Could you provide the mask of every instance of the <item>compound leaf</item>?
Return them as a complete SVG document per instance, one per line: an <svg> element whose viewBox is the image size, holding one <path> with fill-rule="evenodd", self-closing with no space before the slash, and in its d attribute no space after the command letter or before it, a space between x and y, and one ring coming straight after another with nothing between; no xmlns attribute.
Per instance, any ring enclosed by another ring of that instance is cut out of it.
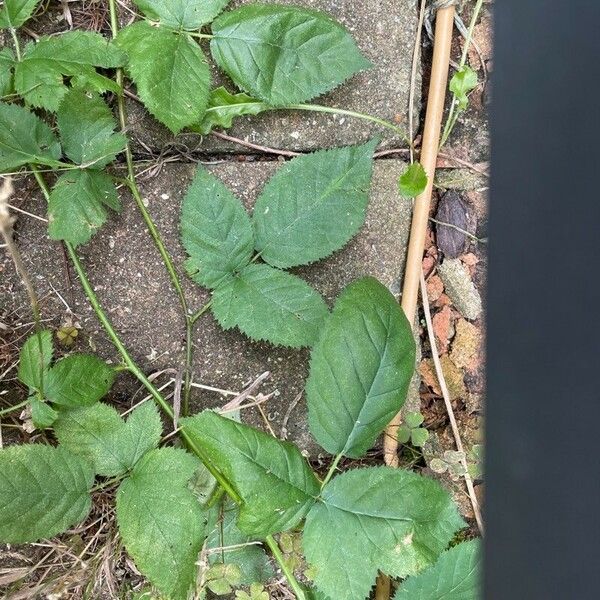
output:
<svg viewBox="0 0 600 600"><path fill-rule="evenodd" d="M410 577L403 583L395 596L393 600L479 600L481 596L480 588L481 566L480 541L475 539L470 541L461 543L442 554L434 565L417 575Z"/></svg>
<svg viewBox="0 0 600 600"><path fill-rule="evenodd" d="M212 304L212 312L221 326L226 330L236 326L245 334L256 341L265 340L274 344L298 348L312 345L317 339L324 321L328 314L327 308L321 296L303 280L288 273L263 264L250 264L243 268L238 273L223 280L213 293Z"/></svg>
<svg viewBox="0 0 600 600"><path fill-rule="evenodd" d="M35 444L33 445L14 445L0 450L0 505L2 509L2 519L0 519L0 540L5 543L19 543L32 542L42 538L49 538L64 531L69 527L83 520L87 515L91 507L90 490L93 484L94 476L91 466L82 458L74 455L63 448Z"/></svg>
<svg viewBox="0 0 600 600"><path fill-rule="evenodd" d="M124 53L111 42L98 33L77 30L54 36L41 38L39 42L28 44L23 55L23 59L15 65L15 89L29 104L56 112L69 88L65 85L64 77L71 77L71 86L99 92L105 91L120 92L119 88L114 81L97 73L94 67L114 68L124 65L126 58Z"/></svg>
<svg viewBox="0 0 600 600"><path fill-rule="evenodd" d="M173 600L186 600L194 582L197 571L196 562L205 537L206 514L187 484L200 464L198 459L182 450L171 448L161 448L150 451L138 462L130 476L121 483L116 498L117 525L126 548L140 570L161 593Z"/></svg>
<svg viewBox="0 0 600 600"><path fill-rule="evenodd" d="M12 71L15 63L15 59L14 54L11 49L4 47L0 52L0 97L10 95L13 90L13 75Z"/></svg>
<svg viewBox="0 0 600 600"><path fill-rule="evenodd" d="M210 86L210 72L201 49L189 35L176 33L164 28L151 26L145 22L137 22L122 30L117 39L119 46L124 49L129 56L128 71L136 85L139 96L148 110L174 133L201 120L207 106Z"/></svg>
<svg viewBox="0 0 600 600"><path fill-rule="evenodd" d="M60 443L73 452L86 457L94 466L97 474L107 476L115 476L120 475L131 469L145 453L157 446L161 438L162 425L158 411L153 402L147 402L134 409L126 423L114 408L106 404L99 402L91 406L68 410L61 410L58 418L54 425L55 433Z"/></svg>
<svg viewBox="0 0 600 600"><path fill-rule="evenodd" d="M281 441L267 434L209 411L205 412L183 420L184 430L230 482L242 499L239 518L237 523L241 531L250 536L261 539L270 534L292 528L306 515L319 493L319 483L303 456L295 445Z"/></svg>
<svg viewBox="0 0 600 600"><path fill-rule="evenodd" d="M63 149L66 156L75 163L88 167L101 168L113 161L117 154L123 150L127 141L126 137L120 133L115 133L116 122L111 111L99 95L95 94L89 95L80 90L71 89L65 96L57 113L57 121Z"/></svg>
<svg viewBox="0 0 600 600"><path fill-rule="evenodd" d="M420 163L416 162L408 166L399 179L399 192L403 197L410 198L420 195L426 188L428 180L427 175L423 167Z"/></svg>
<svg viewBox="0 0 600 600"><path fill-rule="evenodd" d="M19 362L18 377L20 381L31 389L39 390L42 386L42 381L46 385L47 373L53 354L52 333L48 330L44 330L29 337L21 348Z"/></svg>
<svg viewBox="0 0 600 600"><path fill-rule="evenodd" d="M200 166L194 179L183 201L181 222L182 242L189 256L186 266L189 275L199 284L213 289L227 276L248 264L253 253L254 239L251 222L242 204L219 179Z"/></svg>
<svg viewBox="0 0 600 600"><path fill-rule="evenodd" d="M162 25L176 29L189 30L197 30L204 24L211 22L224 8L230 0L134 0L135 3L148 18L158 22Z"/></svg>
<svg viewBox="0 0 600 600"><path fill-rule="evenodd" d="M370 67L370 63L363 57L352 38L345 28L325 14L318 11L275 5L250 4L224 14L213 22L212 31L215 37L211 41L211 52L216 62L233 80L239 87L273 106L282 106L307 101L332 89L357 72Z"/></svg>
<svg viewBox="0 0 600 600"><path fill-rule="evenodd" d="M397 577L412 575L434 562L450 541L456 531L464 525L450 496L437 482L411 472L387 467L375 467L348 471L334 478L323 490L320 499L308 513L304 530L303 543L307 560L316 569L315 584L324 593L332 598L338 597L339 590L344 590L346 597L358 600L367 597L379 570L386 574Z"/></svg>
<svg viewBox="0 0 600 600"><path fill-rule="evenodd" d="M32 16L40 2L40 0L4 0L2 8L0 8L0 29L5 29L9 28L16 29L22 25Z"/></svg>
<svg viewBox="0 0 600 600"><path fill-rule="evenodd" d="M280 168L267 184L256 202L253 215L256 237L256 248L263 260L276 267L284 268L311 263L327 256L344 246L358 231L365 221L373 163L373 152L378 141L374 140L366 144L320 151L293 159Z"/></svg>
<svg viewBox="0 0 600 600"><path fill-rule="evenodd" d="M403 405L415 365L415 344L411 328L402 310L388 289L374 278L365 277L349 285L340 296L311 355L310 372L306 388L310 429L318 442L327 452L360 458L374 443L377 437Z"/></svg>
<svg viewBox="0 0 600 600"><path fill-rule="evenodd" d="M51 129L35 115L25 108L17 105L0 102L0 172L9 172L28 163L38 164L53 167L57 166L61 155L60 144Z"/></svg>
<svg viewBox="0 0 600 600"><path fill-rule="evenodd" d="M232 126L234 118L247 115L255 115L270 109L270 106L263 101L257 100L244 93L231 94L223 86L215 89L211 90L207 109L201 122L190 127L190 129L204 135L208 134L216 127L226 129Z"/></svg>
<svg viewBox="0 0 600 600"><path fill-rule="evenodd" d="M51 192L48 205L49 231L50 237L55 240L65 240L76 246L87 242L92 236L106 221L108 217L106 206L116 211L120 211L120 202L111 176L95 169L71 170L60 176Z"/></svg>

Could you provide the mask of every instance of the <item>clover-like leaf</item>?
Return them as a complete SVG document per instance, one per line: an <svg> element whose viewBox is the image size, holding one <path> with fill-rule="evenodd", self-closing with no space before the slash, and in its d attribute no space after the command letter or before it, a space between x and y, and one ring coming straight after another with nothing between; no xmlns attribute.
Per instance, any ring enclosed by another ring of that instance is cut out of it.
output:
<svg viewBox="0 0 600 600"><path fill-rule="evenodd" d="M73 89L66 94L57 113L57 120L62 145L65 155L76 164L88 167L101 168L112 162L117 154L123 150L127 142L126 137L120 133L115 133L116 122L111 111L100 96Z"/></svg>
<svg viewBox="0 0 600 600"><path fill-rule="evenodd" d="M116 509L118 529L125 546L138 568L162 594L173 600L186 600L194 584L197 571L196 562L204 540L206 516L203 509L187 485L199 464L198 459L182 450L171 448L161 448L150 451L138 462L130 476L121 483L116 497Z"/></svg>
<svg viewBox="0 0 600 600"><path fill-rule="evenodd" d="M213 292L211 309L219 324L225 329L237 328L255 341L265 340L274 344L298 348L312 345L317 339L322 326L328 314L327 307L321 296L303 280L295 276L264 264L250 264L243 268L236 274L223 280Z"/></svg>
<svg viewBox="0 0 600 600"><path fill-rule="evenodd" d="M207 108L201 122L190 127L190 129L204 135L208 134L216 127L227 129L232 126L234 118L247 115L255 115L268 110L271 108L267 103L253 98L244 93L231 94L225 87L220 87L215 89L211 90Z"/></svg>
<svg viewBox="0 0 600 600"><path fill-rule="evenodd" d="M334 478L323 490L319 501L311 509L306 519L303 542L307 561L316 568L315 585L330 598L337 598L340 590L344 590L346 597L359 600L367 597L379 571L395 577L404 577L415 574L435 561L448 544L457 530L465 526L449 494L434 480L425 478L412 472L388 467L375 467L349 471Z"/></svg>
<svg viewBox="0 0 600 600"><path fill-rule="evenodd" d="M332 89L359 71L371 66L358 49L353 39L344 27L322 12L289 6L258 4L249 4L222 15L212 23L211 52L216 62L233 80L240 88L275 107L307 101Z"/></svg>
<svg viewBox="0 0 600 600"><path fill-rule="evenodd" d="M46 380L49 367L53 354L52 333L49 329L34 333L30 336L23 345L20 351L19 361L18 376L19 380L33 390L40 390L42 383L46 384Z"/></svg>
<svg viewBox="0 0 600 600"><path fill-rule="evenodd" d="M416 197L424 191L427 185L428 177L423 167L420 163L416 162L408 166L399 179L399 193L404 197L409 198Z"/></svg>
<svg viewBox="0 0 600 600"><path fill-rule="evenodd" d="M481 596L480 585L482 563L479 539L461 543L442 554L434 565L422 572L409 578L401 584L400 588L394 597L394 600L479 600Z"/></svg>
<svg viewBox="0 0 600 600"><path fill-rule="evenodd" d="M189 274L198 284L211 288L216 287L227 275L231 275L249 263L254 247L254 237L250 219L239 199L235 197L223 183L200 165L194 179L183 201L181 219L181 232L183 244L189 255L185 265Z"/></svg>
<svg viewBox="0 0 600 600"><path fill-rule="evenodd" d="M69 77L72 86L99 92L105 91L120 92L119 86L112 80L96 72L96 67L113 68L124 65L126 58L124 53L111 42L98 33L75 30L56 36L41 38L39 42L28 44L21 60L15 67L15 89L29 104L55 112L59 107L68 90L64 78Z"/></svg>
<svg viewBox="0 0 600 600"><path fill-rule="evenodd" d="M377 437L403 405L415 365L415 343L410 325L396 300L386 287L375 279L367 277L350 284L339 297L318 341L312 351L309 376L306 388L310 428L318 443L328 452L356 458L361 457L374 443Z"/></svg>
<svg viewBox="0 0 600 600"><path fill-rule="evenodd" d="M230 0L134 0L135 3L148 18L165 26L180 30L197 30L204 24L211 22L223 9L228 4Z"/></svg>
<svg viewBox="0 0 600 600"><path fill-rule="evenodd" d="M265 262L277 267L284 268L311 263L327 256L344 246L358 231L365 221L373 164L373 153L378 140L374 140L363 145L323 150L295 158L280 168L267 184L258 198L254 208L253 219L256 235L256 248Z"/></svg>
<svg viewBox="0 0 600 600"><path fill-rule="evenodd" d="M34 13L41 0L4 0L3 5L0 9L0 29L8 29L6 28L16 29L25 23Z"/></svg>
<svg viewBox="0 0 600 600"><path fill-rule="evenodd" d="M157 446L161 438L162 425L157 408L152 402L147 402L133 410L126 423L112 406L99 402L91 406L69 410L60 410L59 416L54 425L55 434L60 444L78 455L86 457L93 465L97 474L107 476L115 476L120 475L131 469L146 453Z"/></svg>
<svg viewBox="0 0 600 600"><path fill-rule="evenodd" d="M137 22L127 27L120 32L116 42L129 55L127 69L137 88L138 94L148 110L174 133L201 120L207 107L210 85L210 71L199 45L186 33L177 33L163 27L153 27L146 22Z"/></svg>
<svg viewBox="0 0 600 600"><path fill-rule="evenodd" d="M209 411L182 420L184 430L234 487L243 500L237 525L247 535L260 539L270 534L292 528L304 517L319 494L319 483L296 445L281 441L267 434Z"/></svg>
<svg viewBox="0 0 600 600"><path fill-rule="evenodd" d="M61 154L60 143L48 125L27 109L17 105L0 102L0 172L9 172L29 163L54 167L58 166Z"/></svg>
<svg viewBox="0 0 600 600"><path fill-rule="evenodd" d="M14 54L10 48L6 47L0 50L0 97L10 95L13 91L13 69L15 62L15 58Z"/></svg>
<svg viewBox="0 0 600 600"><path fill-rule="evenodd" d="M7 543L23 543L35 541L41 538L49 538L64 531L69 527L83 520L89 512L91 505L90 491L93 484L94 474L90 464L81 457L72 454L63 448L56 448L39 444L31 445L14 445L0 450L0 505L2 509L2 517L0 521L0 541Z"/></svg>
<svg viewBox="0 0 600 600"><path fill-rule="evenodd" d="M465 110L468 105L468 94L477 86L478 82L477 73L472 68L467 65L465 65L454 74L450 81L449 86L450 91L455 94L458 104L459 110Z"/></svg>
<svg viewBox="0 0 600 600"><path fill-rule="evenodd" d="M106 221L108 217L107 207L120 212L121 204L112 177L104 172L93 169L71 170L60 176L51 192L48 204L49 234L52 239L67 241L76 246L87 242Z"/></svg>

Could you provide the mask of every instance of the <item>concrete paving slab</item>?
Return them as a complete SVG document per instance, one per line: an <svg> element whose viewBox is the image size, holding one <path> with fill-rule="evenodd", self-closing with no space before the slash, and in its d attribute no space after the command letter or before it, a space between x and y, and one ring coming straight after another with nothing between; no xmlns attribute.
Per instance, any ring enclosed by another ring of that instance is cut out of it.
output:
<svg viewBox="0 0 600 600"><path fill-rule="evenodd" d="M180 368L183 360L184 326L177 300L153 243L131 198L122 191L124 209L120 215L114 215L89 246L81 247L80 253L97 294L127 346L146 373ZM287 414L303 388L307 372L308 352L288 350L251 342L236 330L223 332L209 313L200 320L194 337L195 351L194 374L197 382L223 389L238 391L266 370L273 374L261 389L263 393L277 391L265 409L274 432L279 435L285 423L290 437L313 455L318 452L308 433L304 398ZM343 288L354 279L367 274L376 276L396 293L400 290L411 212L410 203L396 194L396 179L404 164L396 159L376 162L367 221L360 234L342 250L322 262L295 271L318 289L330 306ZM117 363L119 358L87 303L75 275L66 260L61 245L48 240L45 223L21 215L16 227L18 243L43 304L43 315L50 327L59 327L69 315L59 295L70 306L82 328L75 349L79 351L94 351ZM196 169L194 164L169 164L155 178L141 182L142 194L180 271L185 256L179 238L180 203ZM251 208L263 185L278 167L278 161L246 164L231 161L208 168L220 178ZM0 318L16 309L25 321L30 321L26 297L8 258L2 253L0 263ZM121 375L111 395L113 401L128 406L139 385L131 376ZM196 389L193 398L194 409L222 405L225 399L219 394ZM209 298L209 294L189 280L182 271L182 277L191 307L197 308ZM26 210L38 215L45 215L45 203L35 191L26 203ZM245 412L244 418L257 425L263 421L255 408ZM15 183L20 199L28 196L20 181ZM412 411L418 398L418 386L413 388Z"/></svg>

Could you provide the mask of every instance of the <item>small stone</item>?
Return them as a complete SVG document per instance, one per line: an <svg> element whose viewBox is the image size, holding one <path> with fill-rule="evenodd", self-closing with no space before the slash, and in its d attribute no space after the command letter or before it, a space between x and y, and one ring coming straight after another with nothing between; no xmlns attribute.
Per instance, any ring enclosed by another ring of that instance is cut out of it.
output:
<svg viewBox="0 0 600 600"><path fill-rule="evenodd" d="M482 309L482 302L481 297L474 285L471 279L470 274L466 266L458 259L446 259L442 264L438 266L438 272L445 286L446 292L461 315L467 319L472 320L476 319L481 315Z"/></svg>
<svg viewBox="0 0 600 600"><path fill-rule="evenodd" d="M467 250L471 240L467 233L473 234L476 228L474 214L467 203L459 193L451 190L444 194L439 203L436 215L437 246L443 252L446 257L457 258Z"/></svg>
<svg viewBox="0 0 600 600"><path fill-rule="evenodd" d="M444 289L443 283L440 277L436 275L434 275L427 280L426 285L427 292L427 296L430 302L433 303L437 301L443 293Z"/></svg>
<svg viewBox="0 0 600 600"><path fill-rule="evenodd" d="M455 318L451 308L448 306L444 306L441 311L435 314L432 319L433 327L439 354L447 354L450 340L454 335L454 322Z"/></svg>
<svg viewBox="0 0 600 600"><path fill-rule="evenodd" d="M462 371L451 361L447 354L440 358L442 370L451 400L467 397L467 392ZM424 383L430 387L435 394L442 395L434 364L432 359L424 359L419 366L419 371Z"/></svg>
<svg viewBox="0 0 600 600"><path fill-rule="evenodd" d="M471 371L476 371L482 363L483 359L482 338L481 332L479 328L464 319L460 319L457 323L455 328L456 332L450 353L451 359L457 367Z"/></svg>

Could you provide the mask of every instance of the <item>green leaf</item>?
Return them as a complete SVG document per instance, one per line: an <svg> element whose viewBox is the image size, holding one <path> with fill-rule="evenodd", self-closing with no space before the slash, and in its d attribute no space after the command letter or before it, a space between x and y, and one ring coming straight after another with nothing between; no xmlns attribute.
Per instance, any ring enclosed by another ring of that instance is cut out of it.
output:
<svg viewBox="0 0 600 600"><path fill-rule="evenodd" d="M10 95L13 91L13 75L12 70L15 63L15 58L11 48L3 48L0 52L0 96Z"/></svg>
<svg viewBox="0 0 600 600"><path fill-rule="evenodd" d="M298 348L312 345L317 339L324 321L328 314L326 305L320 295L303 280L290 274L263 264L250 264L242 269L239 273L224 280L214 291L212 301L212 312L221 326L226 330L236 326L245 334L254 340L265 340L274 344Z"/></svg>
<svg viewBox="0 0 600 600"><path fill-rule="evenodd" d="M374 443L377 437L403 405L415 366L415 343L410 325L396 300L386 287L373 278L367 277L350 284L339 297L318 342L312 351L309 376L306 388L310 428L318 443L328 452L356 458L361 457Z"/></svg>
<svg viewBox="0 0 600 600"><path fill-rule="evenodd" d="M290 443L280 441L267 434L209 411L205 411L190 418L183 419L183 428L193 441L232 484L243 500L237 525L247 535L262 539L267 535L292 528L304 517L319 494L319 483L298 448Z"/></svg>
<svg viewBox="0 0 600 600"><path fill-rule="evenodd" d="M173 600L186 600L195 580L197 569L196 562L205 537L205 513L192 492L188 489L187 484L200 462L193 456L181 450L172 448L160 448L148 452L135 467L130 477L123 481L117 493L116 508L118 529L125 546L138 568L161 593Z"/></svg>
<svg viewBox="0 0 600 600"><path fill-rule="evenodd" d="M451 92L456 95L459 110L465 110L468 105L468 94L477 86L478 82L477 73L467 65L464 65L461 69L456 72L451 79L449 86Z"/></svg>
<svg viewBox="0 0 600 600"><path fill-rule="evenodd" d="M425 444L429 437L429 433L426 429L422 428L416 428L411 431L411 440L412 444L416 447L421 447Z"/></svg>
<svg viewBox="0 0 600 600"><path fill-rule="evenodd" d="M209 568L206 574L207 586L215 595L226 595L231 593L233 588L241 584L241 572L238 566L233 564L219 563Z"/></svg>
<svg viewBox="0 0 600 600"><path fill-rule="evenodd" d="M404 416L404 420L407 426L412 429L419 427L424 421L424 416L419 412L409 412Z"/></svg>
<svg viewBox="0 0 600 600"><path fill-rule="evenodd" d="M207 109L201 122L190 127L190 129L201 134L205 135L209 133L216 127L226 129L232 126L234 118L247 115L255 115L270 109L270 106L264 102L255 99L245 93L231 94L223 86L215 89L211 90Z"/></svg>
<svg viewBox="0 0 600 600"><path fill-rule="evenodd" d="M117 43L129 54L128 71L137 87L138 94L148 110L174 133L201 120L207 107L210 85L210 72L201 49L191 37L185 34L178 34L164 28L151 27L147 22L138 22L123 29L118 36Z"/></svg>
<svg viewBox="0 0 600 600"><path fill-rule="evenodd" d="M50 427L56 421L58 414L50 405L40 400L35 396L30 396L30 401L32 422L37 429L44 429Z"/></svg>
<svg viewBox="0 0 600 600"><path fill-rule="evenodd" d="M28 338L21 349L20 353L18 375L19 380L31 389L39 390L42 386L42 380L46 384L48 369L53 355L52 332L49 330L44 330L39 333L35 333Z"/></svg>
<svg viewBox="0 0 600 600"><path fill-rule="evenodd" d="M116 122L111 111L99 95L93 94L89 95L82 91L73 89L66 94L57 113L57 121L63 149L66 156L75 163L89 167L101 168L113 161L117 154L123 150L127 142L126 137L120 133L115 133Z"/></svg>
<svg viewBox="0 0 600 600"><path fill-rule="evenodd" d="M254 539L241 532L236 524L239 514L238 507L229 499L220 504L214 506L209 513L208 534L206 542L206 547L209 553L208 558L210 565L221 563L232 564L238 566L240 573L239 585L249 585L255 582L266 582L273 576L274 572L268 557L261 545L253 544Z"/></svg>
<svg viewBox="0 0 600 600"><path fill-rule="evenodd" d="M72 77L71 84L75 87L82 87L94 91L112 91L117 93L121 90L114 81L97 73L95 67L113 68L123 66L126 58L123 52L101 35L93 32L75 30L59 35L41 38L39 42L28 44L23 55L23 59L15 66L15 89L31 105L55 112L69 89L64 81L64 77Z"/></svg>
<svg viewBox="0 0 600 600"><path fill-rule="evenodd" d="M147 402L133 410L126 423L114 408L104 403L97 403L91 406L69 410L61 410L54 426L56 437L62 445L77 454L85 457L94 465L96 474L107 476L115 476L120 475L131 469L147 452L158 446L162 431L162 425L158 411L153 402Z"/></svg>
<svg viewBox="0 0 600 600"><path fill-rule="evenodd" d="M307 264L323 258L340 249L356 234L365 221L373 164L373 153L378 140L373 140L367 144L319 151L292 159L280 168L267 184L256 202L253 215L256 237L256 248L261 254L261 258L273 266L284 268Z"/></svg>
<svg viewBox="0 0 600 600"><path fill-rule="evenodd" d="M149 20L157 21L162 25L176 29L191 30L197 30L204 24L211 22L224 8L230 0L134 0L135 3Z"/></svg>
<svg viewBox="0 0 600 600"><path fill-rule="evenodd" d="M251 222L242 204L219 179L211 174L201 165L183 201L181 221L182 242L189 256L185 266L189 274L198 284L211 288L216 287L227 275L231 275L249 263L254 247L254 238Z"/></svg>
<svg viewBox="0 0 600 600"><path fill-rule="evenodd" d="M24 543L52 537L84 519L90 511L91 503L90 490L93 484L94 475L90 465L83 459L72 454L63 448L35 444L33 445L14 445L0 450L0 505L2 509L2 519L0 519L0 540L4 543Z"/></svg>
<svg viewBox="0 0 600 600"><path fill-rule="evenodd" d="M32 16L40 2L40 0L4 0L2 8L0 8L0 29L6 29L10 28L15 29L22 25Z"/></svg>
<svg viewBox="0 0 600 600"><path fill-rule="evenodd" d="M45 394L50 401L61 406L72 408L87 406L94 404L108 393L113 383L115 376L115 370L95 355L81 354L73 354L58 361L52 368L48 374L45 389Z"/></svg>
<svg viewBox="0 0 600 600"><path fill-rule="evenodd" d="M399 179L399 192L401 196L408 198L416 197L424 191L427 185L428 180L426 172L420 163L416 162L408 166Z"/></svg>
<svg viewBox="0 0 600 600"><path fill-rule="evenodd" d="M254 583L250 585L250 593L243 591L237 591L236 593L235 600L270 600L269 593L265 590L263 585L259 583Z"/></svg>
<svg viewBox="0 0 600 600"><path fill-rule="evenodd" d="M258 4L250 4L222 15L212 24L211 52L216 62L233 80L242 89L274 106L282 106L307 101L332 89L359 71L370 67L371 63L362 56L351 36L344 27L322 12L294 7Z"/></svg>
<svg viewBox="0 0 600 600"><path fill-rule="evenodd" d="M479 600L481 596L480 586L481 574L481 567L480 540L474 540L462 543L443 553L434 565L421 573L409 578L403 582L393 600Z"/></svg>
<svg viewBox="0 0 600 600"><path fill-rule="evenodd" d="M38 164L53 167L57 166L61 155L60 144L50 128L35 115L25 108L20 106L0 102L0 172L9 172L28 163Z"/></svg>
<svg viewBox="0 0 600 600"><path fill-rule="evenodd" d="M106 206L118 212L120 208L119 198L111 176L103 172L91 169L70 171L60 176L51 192L48 204L49 232L51 239L68 241L76 246L87 242L106 221L108 217Z"/></svg>
<svg viewBox="0 0 600 600"><path fill-rule="evenodd" d="M379 570L394 577L403 577L414 574L435 561L451 540L455 532L464 525L448 493L436 481L422 477L412 472L386 467L375 467L349 471L334 478L323 490L320 502L314 505L306 519L303 542L307 560L316 568L315 583L320 590L332 598L339 597L339 591L344 589L344 596L356 600L367 597Z"/></svg>

